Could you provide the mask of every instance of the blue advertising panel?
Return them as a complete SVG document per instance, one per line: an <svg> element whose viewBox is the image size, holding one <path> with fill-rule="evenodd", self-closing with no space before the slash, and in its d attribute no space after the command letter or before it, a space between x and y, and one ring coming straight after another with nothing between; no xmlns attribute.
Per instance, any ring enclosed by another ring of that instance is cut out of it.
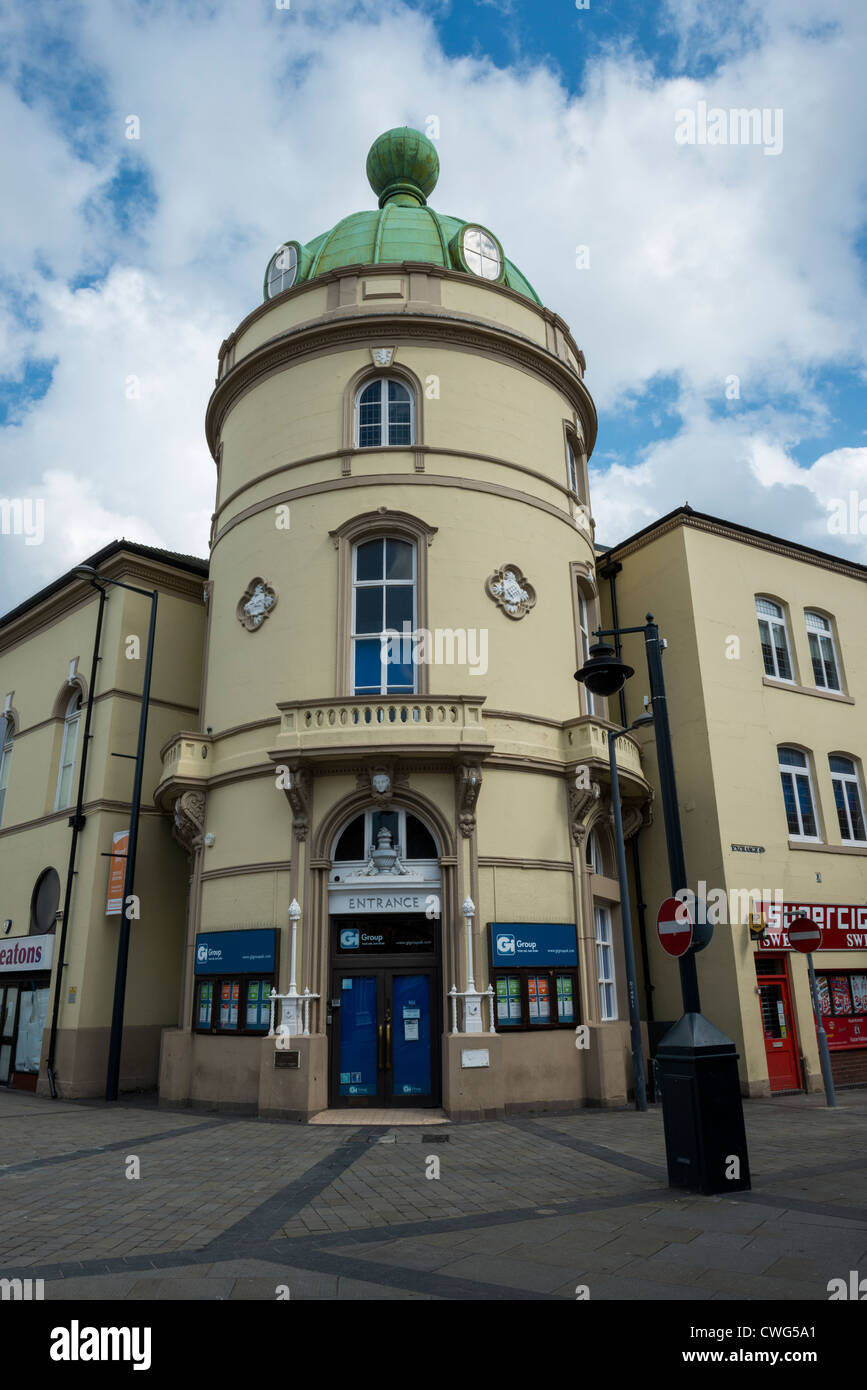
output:
<svg viewBox="0 0 867 1390"><path fill-rule="evenodd" d="M196 936L195 975L212 975L232 973L244 974L259 973L263 975L273 974L275 970L277 928L266 928L200 933Z"/></svg>
<svg viewBox="0 0 867 1390"><path fill-rule="evenodd" d="M492 962L495 967L566 967L577 966L577 937L574 923L513 923L489 923Z"/></svg>

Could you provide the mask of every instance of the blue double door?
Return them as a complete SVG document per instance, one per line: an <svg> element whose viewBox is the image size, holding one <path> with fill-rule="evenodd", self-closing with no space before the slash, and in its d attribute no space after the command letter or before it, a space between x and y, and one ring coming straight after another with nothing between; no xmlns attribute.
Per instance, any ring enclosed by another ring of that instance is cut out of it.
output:
<svg viewBox="0 0 867 1390"><path fill-rule="evenodd" d="M434 1107L440 1105L438 974L435 968L427 969L413 965L347 969L340 964L334 971L332 998L332 1105L361 1108Z"/></svg>

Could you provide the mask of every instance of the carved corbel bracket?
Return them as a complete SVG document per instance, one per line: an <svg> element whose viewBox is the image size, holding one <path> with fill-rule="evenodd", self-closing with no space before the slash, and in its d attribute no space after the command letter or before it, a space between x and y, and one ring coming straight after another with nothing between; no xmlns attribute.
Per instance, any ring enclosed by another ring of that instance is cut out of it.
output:
<svg viewBox="0 0 867 1390"><path fill-rule="evenodd" d="M201 847L203 841L205 808L205 792L189 790L180 794L174 804L172 835L181 846L189 853L193 853Z"/></svg>
<svg viewBox="0 0 867 1390"><path fill-rule="evenodd" d="M313 779L309 769L294 767L290 765L288 774L282 774L285 793L293 814L293 832L297 840L305 841L309 832L312 808Z"/></svg>
<svg viewBox="0 0 867 1390"><path fill-rule="evenodd" d="M476 829L476 805L483 781L481 765L474 763L465 763L458 766L455 772L457 799L458 824L461 834L468 839Z"/></svg>
<svg viewBox="0 0 867 1390"><path fill-rule="evenodd" d="M599 782L591 782L588 786L576 785L576 775L570 772L567 790L569 811L570 831L574 844L580 848L585 838L587 830L586 819L588 813L602 794Z"/></svg>

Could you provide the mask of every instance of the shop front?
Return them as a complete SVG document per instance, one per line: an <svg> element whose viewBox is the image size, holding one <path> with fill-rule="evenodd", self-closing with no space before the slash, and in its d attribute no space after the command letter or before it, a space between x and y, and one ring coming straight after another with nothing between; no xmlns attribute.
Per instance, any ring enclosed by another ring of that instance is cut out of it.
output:
<svg viewBox="0 0 867 1390"><path fill-rule="evenodd" d="M812 1008L797 1021L792 1001L794 991L793 971L798 969L797 956L788 939L788 927L806 914L822 931L821 946L813 955L822 1021L828 1040L833 1078L837 1086L867 1086L867 905L799 904L768 904L766 933L759 943L755 963L771 1092L803 1088L800 1056L816 1035ZM799 1048L797 1032L798 1021L802 1035Z"/></svg>
<svg viewBox="0 0 867 1390"><path fill-rule="evenodd" d="M54 934L20 937L0 943L0 1084L15 1089L35 1091L38 1080L43 1036L49 1005L51 967L54 950Z"/></svg>

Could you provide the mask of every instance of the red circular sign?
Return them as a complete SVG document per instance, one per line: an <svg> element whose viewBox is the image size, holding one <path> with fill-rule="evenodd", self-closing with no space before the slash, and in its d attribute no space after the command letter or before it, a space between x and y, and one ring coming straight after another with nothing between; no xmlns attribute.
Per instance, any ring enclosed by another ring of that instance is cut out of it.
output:
<svg viewBox="0 0 867 1390"><path fill-rule="evenodd" d="M671 896L662 903L657 916L657 931L660 942L664 950L673 957L680 957L690 948L693 935L693 925L686 904Z"/></svg>
<svg viewBox="0 0 867 1390"><path fill-rule="evenodd" d="M820 928L808 918L796 918L788 928L787 933L790 944L796 950L802 953L810 953L820 948L822 940L822 933Z"/></svg>

